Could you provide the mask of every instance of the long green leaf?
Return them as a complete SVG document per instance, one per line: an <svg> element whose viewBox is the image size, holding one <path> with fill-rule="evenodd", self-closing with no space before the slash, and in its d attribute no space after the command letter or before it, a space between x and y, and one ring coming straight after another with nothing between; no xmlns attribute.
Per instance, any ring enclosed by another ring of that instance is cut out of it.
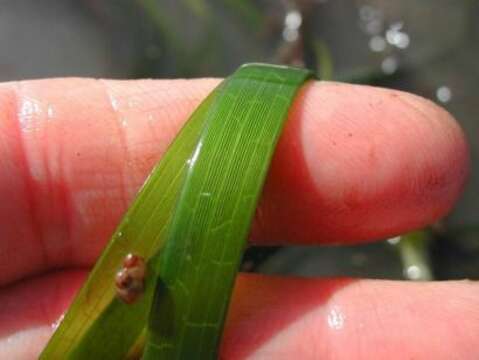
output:
<svg viewBox="0 0 479 360"><path fill-rule="evenodd" d="M166 226L170 219L186 169L185 159L189 158L198 140L207 112L212 111L211 105L217 93L213 92L194 113L161 161L153 171L112 237L85 284L81 289L63 320L40 357L42 359L122 359L146 325L146 320L150 307L155 278L147 276L145 293L138 303L127 305L117 299L115 295L114 278L125 256L129 253L141 255L147 260L160 250L164 242Z"/></svg>
<svg viewBox="0 0 479 360"><path fill-rule="evenodd" d="M218 341L233 281L261 185L286 112L297 89L310 74L303 70L262 65L250 65L241 68L212 92L194 113L150 176L113 236L42 355L40 359L124 359L144 332L150 310L150 332L146 356L167 359L180 357L179 346L190 346L189 342L197 342L204 353L213 354ZM138 302L128 306L115 297L114 276L128 252L144 257L148 265L145 292ZM205 311L201 304L206 301L208 316L197 320L196 310ZM210 294L202 290L201 284L204 279L211 283ZM163 256L161 249L167 239L169 244Z"/></svg>
<svg viewBox="0 0 479 360"><path fill-rule="evenodd" d="M149 337L143 359L215 359L235 277L246 241L252 219L273 151L289 108L298 89L310 75L309 71L260 65L243 66L226 81L215 100L217 111L210 113L198 143L189 161L189 166L181 194L173 216L167 240L158 265L158 280L149 325Z"/></svg>

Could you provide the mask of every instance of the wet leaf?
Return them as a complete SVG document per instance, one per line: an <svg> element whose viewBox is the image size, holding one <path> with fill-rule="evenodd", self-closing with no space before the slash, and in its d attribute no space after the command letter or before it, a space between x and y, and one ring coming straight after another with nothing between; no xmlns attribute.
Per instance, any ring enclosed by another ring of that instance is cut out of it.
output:
<svg viewBox="0 0 479 360"><path fill-rule="evenodd" d="M273 151L289 108L298 89L311 75L305 70L258 64L251 64L242 67L220 84L196 110L145 183L137 198L128 211L43 353L40 359L124 359L148 327L144 359L168 359L215 358L234 281L259 196ZM145 291L134 304L125 304L115 294L115 275L128 253L143 257L147 264Z"/></svg>

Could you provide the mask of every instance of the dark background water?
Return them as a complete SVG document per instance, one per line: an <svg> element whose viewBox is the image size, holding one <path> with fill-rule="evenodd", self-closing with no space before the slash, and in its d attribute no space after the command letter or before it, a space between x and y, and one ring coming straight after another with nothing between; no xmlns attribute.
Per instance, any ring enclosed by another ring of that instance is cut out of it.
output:
<svg viewBox="0 0 479 360"><path fill-rule="evenodd" d="M379 243L351 247L271 248L249 250L244 261L244 270L305 275L341 275L420 279L479 278L479 96L479 2L472 0L407 0L397 1L373 0L302 0L290 1L268 0L148 0L127 1L106 0L3 0L0 5L0 81L60 76L83 76L117 78L155 77L160 78L226 76L243 62L258 61L302 65L315 70L322 78L371 84L409 91L436 101L453 113L464 129L470 141L472 154L472 174L465 193L452 213L434 229Z"/></svg>

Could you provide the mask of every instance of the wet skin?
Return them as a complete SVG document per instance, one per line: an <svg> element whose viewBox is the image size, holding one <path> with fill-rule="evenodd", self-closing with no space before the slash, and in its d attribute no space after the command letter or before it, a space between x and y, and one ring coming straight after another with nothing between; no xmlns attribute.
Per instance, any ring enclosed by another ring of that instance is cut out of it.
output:
<svg viewBox="0 0 479 360"><path fill-rule="evenodd" d="M34 359L51 335L55 323L67 307L122 215L154 164L159 160L176 133L193 110L219 81L214 79L163 81L106 81L86 79L57 79L0 84L0 252L0 359ZM462 132L450 115L430 102L409 94L376 88L329 83L310 83L301 91L290 112L287 125L279 143L251 232L251 242L258 244L296 244L351 243L390 237L431 223L445 215L459 196L468 173L468 150ZM221 349L222 359L256 358L261 359L449 359L452 353L458 359L476 359L479 349L479 286L471 281L416 283L355 279L305 279L256 275L239 275Z"/></svg>

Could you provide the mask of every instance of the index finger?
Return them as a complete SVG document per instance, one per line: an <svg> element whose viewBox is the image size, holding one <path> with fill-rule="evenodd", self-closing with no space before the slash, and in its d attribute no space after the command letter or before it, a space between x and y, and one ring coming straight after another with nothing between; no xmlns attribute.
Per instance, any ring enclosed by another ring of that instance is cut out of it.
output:
<svg viewBox="0 0 479 360"><path fill-rule="evenodd" d="M212 89L219 80L137 81L100 81L89 79L59 79L6 84L0 88L0 165L3 176L0 180L0 269L3 283L49 267L87 266L93 263L140 186L191 112ZM467 172L467 148L461 131L450 115L424 99L396 91L331 83L311 83L302 90L291 109L288 121L275 155L250 237L257 243L312 243L361 241L388 236L422 226L445 214L458 196Z"/></svg>

